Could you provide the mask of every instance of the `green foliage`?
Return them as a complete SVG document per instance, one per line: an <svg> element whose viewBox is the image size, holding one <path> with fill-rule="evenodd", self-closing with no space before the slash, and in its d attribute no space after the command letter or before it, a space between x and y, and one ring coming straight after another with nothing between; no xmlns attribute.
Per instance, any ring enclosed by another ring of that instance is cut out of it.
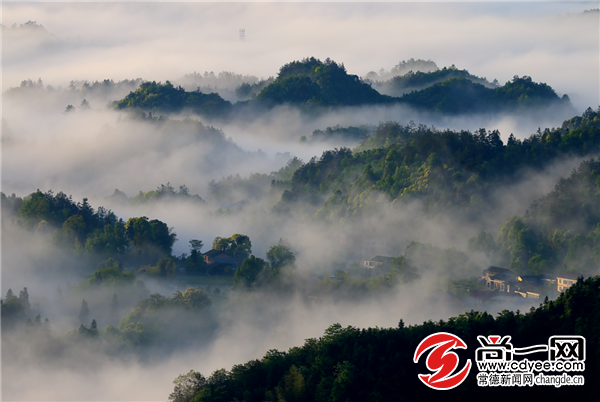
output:
<svg viewBox="0 0 600 402"><path fill-rule="evenodd" d="M149 220L145 217L130 218L125 225L125 229L127 236L131 242L133 247L139 254L154 249L158 250L164 255L171 255L173 245L176 240L176 234L169 229L165 223L158 220Z"/></svg>
<svg viewBox="0 0 600 402"><path fill-rule="evenodd" d="M27 311L25 306L18 297L12 294L12 290L9 289L7 296L2 300L1 309L1 316L3 331L6 330L12 329L19 323L25 320Z"/></svg>
<svg viewBox="0 0 600 402"><path fill-rule="evenodd" d="M403 256L399 256L401 257L393 258L390 262L390 266L391 266L389 275L394 282L399 283L409 283L414 281L420 279L417 268L413 265L409 258Z"/></svg>
<svg viewBox="0 0 600 402"><path fill-rule="evenodd" d="M250 254L250 257L244 260L241 266L235 271L233 287L235 289L249 289L255 286L259 280L259 276L268 266L265 261Z"/></svg>
<svg viewBox="0 0 600 402"><path fill-rule="evenodd" d="M358 76L347 74L345 67L329 59L321 61L313 57L289 63L281 67L277 80L267 86L257 95L256 100L262 104L275 105L287 103L295 105L306 111L310 111L325 107L344 106L368 104L375 104L390 103L393 99L385 95L381 95L367 84L361 81Z"/></svg>
<svg viewBox="0 0 600 402"><path fill-rule="evenodd" d="M157 262L155 266L145 266L141 268L141 272L147 275L164 278L172 278L175 274L176 266L173 258L160 258Z"/></svg>
<svg viewBox="0 0 600 402"><path fill-rule="evenodd" d="M199 391L206 387L206 378L201 374L192 370L186 374L178 376L173 382L175 385L174 392L169 395L169 402L190 402Z"/></svg>
<svg viewBox="0 0 600 402"><path fill-rule="evenodd" d="M511 269L518 273L527 274L549 273L558 270L563 270L586 273L596 273L600 264L600 248L598 241L600 237L600 176L600 161L593 159L582 162L567 179L561 178L553 191L532 203L524 217L514 216L501 227L494 246L479 247L475 245L480 243L479 237L469 241L469 249L480 251L489 256L495 264L503 266L510 264Z"/></svg>
<svg viewBox="0 0 600 402"><path fill-rule="evenodd" d="M174 87L168 80L164 84L153 82L143 82L138 89L132 92L116 104L115 108L119 109L134 108L138 109L162 112L180 112L184 110L189 109L199 114L209 117L221 117L227 115L231 110L231 103L223 99L216 93L204 94L198 90L191 92L187 92L181 87Z"/></svg>
<svg viewBox="0 0 600 402"><path fill-rule="evenodd" d="M460 74L421 90L412 92L402 96L399 101L417 108L441 112L447 114L456 114L490 112L496 112L534 107L547 107L553 105L560 105L572 108L568 97L559 98L551 87L543 83L539 84L532 81L531 77L525 76L521 78L515 76L513 80L500 87L491 89ZM418 74L422 76L441 74L441 70L434 73Z"/></svg>
<svg viewBox="0 0 600 402"><path fill-rule="evenodd" d="M252 247L250 239L248 236L241 234L233 234L231 237L227 238L216 237L211 248L225 252L233 256L238 260L242 260L248 257L251 253L251 247Z"/></svg>
<svg viewBox="0 0 600 402"><path fill-rule="evenodd" d="M81 289L103 286L109 286L113 287L118 286L128 286L133 284L135 280L135 274L128 272L123 272L123 265L113 259L109 259L101 265L97 271L88 278L82 281L78 286Z"/></svg>
<svg viewBox="0 0 600 402"><path fill-rule="evenodd" d="M173 347L196 343L206 336L209 329L215 325L206 314L212 303L209 297L202 290L191 287L182 292L176 291L171 298L156 293L141 301L131 311L119 324L119 329L111 328L111 342L116 345L122 344L127 348L139 348L143 349L150 346Z"/></svg>
<svg viewBox="0 0 600 402"><path fill-rule="evenodd" d="M237 87L236 93L239 98L252 100L239 102L234 106L215 93L205 94L199 90L188 92L181 87L175 87L168 81L164 83L144 82L137 89L115 104L114 109L134 109L173 113L189 110L206 117L227 118L233 110L250 105L265 105L269 107L284 104L293 105L306 112L316 112L343 106L404 103L413 107L450 114L481 112L495 112L533 107L545 107L553 105L572 107L567 96L559 98L551 87L543 83L536 83L528 76L521 77L515 76L513 80L500 87L496 87L483 78L476 77L465 70L459 70L454 67L438 70L434 63L419 61L397 66L395 75L410 64L423 64L429 72L409 71L401 76L396 76L386 83L376 82L376 87L390 87L386 91L402 97L397 98L382 94L372 87L370 78L365 82L355 75L348 74L343 64L338 64L328 58L324 61L312 57L288 63L281 67L276 80L271 79L252 84L244 83Z"/></svg>
<svg viewBox="0 0 600 402"><path fill-rule="evenodd" d="M420 214L435 216L445 213L460 214L468 219L476 216L486 209L495 208L497 186L517 180L524 168L541 169L560 157L574 154L581 156L600 151L600 117L590 109L582 117L567 120L561 128L541 130L522 141L510 136L506 145L501 141L499 132L480 129L475 132L440 130L410 123L405 126L395 122L381 123L354 153L345 148L325 151L320 158L313 158L295 171L290 185L283 193L275 210L303 217L311 217L331 222L342 222L379 211L383 208L400 208L416 199L421 201ZM597 211L592 207L596 201L595 176L576 183L571 191L581 187L585 193L583 199L587 209L582 212L588 226L593 225ZM557 209L559 200L551 197L542 206L547 209L551 207L567 227L581 221L567 210ZM586 165L581 168L591 172L598 168ZM577 141L572 140L574 132L578 133ZM574 223L566 224L570 219Z"/></svg>
<svg viewBox="0 0 600 402"><path fill-rule="evenodd" d="M270 77L266 80L262 80L258 82L252 84L245 82L238 86L235 91L237 97L243 100L251 98L255 98L256 96L261 90L274 81L273 77Z"/></svg>
<svg viewBox="0 0 600 402"><path fill-rule="evenodd" d="M189 241L191 250L190 255L186 258L185 263L185 269L187 274L204 275L206 272L206 262L202 257L201 250L203 246L203 242L197 239L193 239Z"/></svg>
<svg viewBox="0 0 600 402"><path fill-rule="evenodd" d="M3 219L16 216L23 203L23 198L17 197L14 193L9 196L7 196L4 192L0 192L0 198L1 212Z"/></svg>
<svg viewBox="0 0 600 402"><path fill-rule="evenodd" d="M292 348L286 352L271 350L261 359L234 366L231 371L219 370L200 386L193 401L206 402L227 400L268 401L365 401L371 400L394 401L437 398L437 391L425 388L417 376L424 371L424 364L413 364L414 350L424 338L436 332L447 332L457 335L466 342L468 348L459 359L473 358L478 343L477 336L490 334L509 335L515 345L524 346L547 343L549 336L560 334L580 335L589 340L596 339L600 331L600 276L585 280L581 279L557 299L534 308L526 314L504 310L495 317L485 312L472 311L449 319L409 326L400 325L396 328L372 328L362 329L335 324L329 327L320 339L307 339L303 346ZM596 379L600 373L600 344L588 340L586 350L585 386L568 388L569 397L584 400L593 399L598 389ZM554 387L496 387L492 400L539 398L555 399L558 390ZM478 386L474 376L452 391L455 399L478 401L490 399L490 389Z"/></svg>
<svg viewBox="0 0 600 402"><path fill-rule="evenodd" d="M105 225L103 229L96 229L93 233L89 235L85 243L85 253L88 255L114 255L123 254L129 245L129 242L126 235L125 226L122 222L118 221L111 225L109 224Z"/></svg>
<svg viewBox="0 0 600 402"><path fill-rule="evenodd" d="M294 266L296 258L294 254L289 247L279 244L281 245L277 245L271 246L266 255L268 261L272 270L279 272L283 268L287 266Z"/></svg>
<svg viewBox="0 0 600 402"><path fill-rule="evenodd" d="M88 230L92 230L102 223L103 218L111 214L110 211L102 210L98 211L94 217L94 211L90 209L86 199L80 204L73 202L71 197L67 197L64 193L60 192L55 196L52 191L44 193L38 190L23 199L23 203L18 212L18 216L22 219L23 226L29 229L35 229L40 222L44 221L53 227L62 227L66 220L71 217L76 215L80 215Z"/></svg>
<svg viewBox="0 0 600 402"><path fill-rule="evenodd" d="M349 143L355 145L364 140L369 136L374 129L374 126L363 125L356 127L354 126L344 127L337 125L332 127L328 127L324 130L314 130L312 134L308 139L307 142L312 143L316 142L339 143Z"/></svg>
<svg viewBox="0 0 600 402"><path fill-rule="evenodd" d="M536 201L529 207L529 217L547 231L562 230L580 231L586 233L594 229L600 221L600 176L600 160L593 159L582 162L572 173L568 179L562 177L552 192Z"/></svg>
<svg viewBox="0 0 600 402"><path fill-rule="evenodd" d="M413 91L418 91L438 83L446 81L453 78L461 78L488 87L492 85L485 80L477 77L471 74L466 70L460 70L454 67L445 67L442 69L437 69L428 72L418 71L415 72L411 71L403 75L394 77L390 80L390 92L396 96L401 96L405 93Z"/></svg>
<svg viewBox="0 0 600 402"><path fill-rule="evenodd" d="M82 323L78 328L67 332L64 336L66 340L73 342L92 341L99 340L100 334L97 328L88 328Z"/></svg>
<svg viewBox="0 0 600 402"><path fill-rule="evenodd" d="M178 200L183 201L190 201L199 204L204 204L205 202L199 195L195 194L194 195L190 194L187 186L183 185L179 186L179 192L168 182L167 184L161 184L157 189L146 192L141 191L134 197L128 200L125 194L117 189L115 189L115 193L109 198L120 199L127 201L135 205L140 205L153 203L159 201L174 201Z"/></svg>

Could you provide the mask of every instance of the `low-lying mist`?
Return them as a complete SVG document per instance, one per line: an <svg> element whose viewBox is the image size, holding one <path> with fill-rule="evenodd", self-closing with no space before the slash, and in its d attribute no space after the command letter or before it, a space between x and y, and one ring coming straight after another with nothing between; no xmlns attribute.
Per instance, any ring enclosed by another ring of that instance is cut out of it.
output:
<svg viewBox="0 0 600 402"><path fill-rule="evenodd" d="M205 4L111 3L97 4L3 3L2 194L1 295L3 299L2 364L2 399L40 401L166 401L176 377L193 369L206 374L264 356L271 349L285 350L322 335L332 323L360 327L393 327L449 318L473 307L448 291L456 281L469 291L481 287L481 270L498 262L497 255L468 248L478 234L499 242L501 229L512 219L526 220L532 203L554 190L583 162L599 155L591 151L598 126L572 140L573 150L537 155L533 150L522 165L506 157L506 165L523 166L510 175L483 176L463 166L482 167L481 154L465 148L463 160L449 168L449 198L431 206L425 194L436 186L431 177L449 166L435 168L435 154L399 158L387 173L384 164L408 144L390 143L364 150L365 164L340 157L345 176L307 170L304 181L292 179L297 168L369 138L311 137L316 130L359 128L372 131L387 122L459 131L498 130L502 142L525 140L538 131L535 141L558 144L568 131L541 132L575 116L571 105L496 113L450 115L416 110L402 104L323 108L312 114L291 105L239 107L229 118L200 116L189 110L175 113L112 109L116 103L147 80L182 85L187 91L217 92L231 103L252 98L240 85L262 85L285 63L311 56L343 62L350 75L390 77L386 71L409 57L435 61L440 67L454 64L488 80L508 81L516 74L550 84L560 95L568 94L578 113L598 105L598 36L598 19L583 13L582 4L435 5L399 3L389 4ZM248 236L254 261L263 270L241 279L225 271L226 275L189 275L196 267L190 256L210 251L215 240L236 234ZM579 233L557 230L552 240L576 256L592 254L593 233ZM51 212L42 200L21 213L6 206L37 191L40 200L64 192L71 205ZM155 235L151 222L162 225L164 237L177 236L166 252L146 240ZM369 272L363 262L378 255L394 258L394 269ZM276 268L269 255L275 245L293 253L293 261ZM561 268L562 254L537 266ZM464 190L470 198L460 206L450 199ZM374 178L378 170L390 179L386 189ZM392 197L393 185L417 188ZM99 252L85 238L106 239ZM477 306L494 314L505 305ZM527 299L517 306L523 310L540 302ZM582 241L579 249L564 245L576 238ZM576 117L570 130L578 130L583 117ZM314 179L321 174L339 187ZM139 217L140 231L128 220ZM121 235L122 246L109 243Z"/></svg>

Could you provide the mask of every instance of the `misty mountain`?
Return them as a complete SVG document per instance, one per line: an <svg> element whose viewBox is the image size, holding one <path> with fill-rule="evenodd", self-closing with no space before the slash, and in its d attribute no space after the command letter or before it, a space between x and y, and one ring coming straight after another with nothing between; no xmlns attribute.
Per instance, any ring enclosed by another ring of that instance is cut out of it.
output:
<svg viewBox="0 0 600 402"><path fill-rule="evenodd" d="M397 328L359 328L332 324L321 337L307 339L303 345L286 351L270 350L262 358L234 365L231 370L219 369L207 377L193 370L180 376L174 381L175 387L169 398L170 402L206 402L228 400L261 401L403 401L419 400L439 397L439 391L423 386L418 376L427 370L423 361L416 365L413 360L418 344L429 335L439 332L454 334L465 342L468 350L456 352L461 360L474 359L474 349L479 343L476 336L483 334L499 334L511 336L515 345L547 344L549 337L558 334L577 334L591 340L600 329L600 294L596 291L600 285L600 277L580 280L554 301L544 303L526 313L504 310L495 317L487 312L472 311L447 320L427 321L420 325L406 326L401 318ZM477 401L504 401L508 399L539 398L554 399L559 391L570 397L585 400L593 398L600 389L596 378L600 373L596 358L600 355L599 345L588 341L586 351L585 386L566 386L558 389L553 386L539 387L495 387L493 394L488 387L479 386L477 377L473 375L453 390L452 400Z"/></svg>
<svg viewBox="0 0 600 402"><path fill-rule="evenodd" d="M592 159L584 161L566 178L561 178L552 191L532 203L522 216L511 216L500 229L495 240L489 234L482 232L468 241L468 248L473 253L484 253L495 266L508 266L515 272L522 274L535 274L566 271L581 273L590 273L600 266L600 175L600 161Z"/></svg>
<svg viewBox="0 0 600 402"><path fill-rule="evenodd" d="M213 71L202 74L196 72L188 74L174 82L188 91L192 91L197 89L204 93L217 93L226 100L232 102L243 101L255 96L263 88L274 80L271 76L265 80L257 78L256 76L237 74L232 72L224 71L216 74Z"/></svg>
<svg viewBox="0 0 600 402"><path fill-rule="evenodd" d="M399 97L407 93L424 89L438 83L446 81L452 78L463 78L469 81L480 84L488 88L497 88L497 84L488 82L485 78L480 78L471 74L466 70L460 70L453 66L449 68L445 67L441 70L436 68L431 71L409 71L402 75L397 75L386 81L372 81L371 85L380 92L389 95Z"/></svg>
<svg viewBox="0 0 600 402"><path fill-rule="evenodd" d="M124 98L116 103L115 109L121 110L125 108L147 110L163 113L177 113L185 110L189 110L200 115L215 117L222 117L230 112L232 106L230 102L226 101L216 93L205 94L198 90L190 92L185 91L182 87L175 87L168 80L164 84L153 82L144 82L136 91L132 92Z"/></svg>
<svg viewBox="0 0 600 402"><path fill-rule="evenodd" d="M560 98L551 87L543 83L538 84L532 81L531 77L525 76L520 78L516 76L502 87L492 88L468 77L458 76L446 79L424 89L406 94L401 97L400 101L421 110L434 111L449 114L481 113L490 112L494 113L521 110L529 108L543 108L558 105L574 110L567 95Z"/></svg>
<svg viewBox="0 0 600 402"><path fill-rule="evenodd" d="M300 142L305 142L312 143L319 142L334 145L351 146L355 146L363 141L375 130L375 126L367 125L343 127L338 124L338 125L332 127L330 126L323 130L319 129L313 131L312 135L308 137L304 136L301 137Z"/></svg>
<svg viewBox="0 0 600 402"><path fill-rule="evenodd" d="M494 205L494 189L499 185L517 181L520 173L527 168L540 170L561 156L577 155L581 156L592 155L600 150L599 110L594 112L590 107L581 117L565 121L561 128L541 130L522 141L511 135L505 145L501 139L498 131L479 130L473 133L469 131L438 130L432 127L410 124L403 126L396 122L381 123L369 138L360 145L355 153L346 148L325 151L320 158L315 157L295 171L290 183L291 189L284 191L276 210L284 213L336 222L376 213L383 206L402 209L416 200L421 201L420 212L425 215L434 216L449 212L467 214L473 218Z"/></svg>
<svg viewBox="0 0 600 402"><path fill-rule="evenodd" d="M115 189L112 195L103 197L103 201L110 203L119 204L142 205L160 202L172 202L176 201L185 202L189 202L199 206L205 204L205 201L197 194L190 194L187 185L180 185L178 191L168 182L166 185L162 184L155 190L144 192L140 190L136 196L130 198L123 192L118 189Z"/></svg>
<svg viewBox="0 0 600 402"><path fill-rule="evenodd" d="M210 118L229 118L232 111L250 110L260 116L262 108L269 108L279 105L292 105L305 112L323 112L335 108L352 106L404 104L419 110L452 115L472 113L497 113L557 106L574 110L567 95L560 98L548 84L532 82L531 76L515 77L504 85L499 87L471 74L465 70L459 70L453 67L429 72L412 72L392 78L389 82L375 85L384 91L402 97L395 97L381 94L369 84L355 75L348 74L344 65L327 58L324 62L313 57L288 63L281 67L276 79L240 85L235 91L240 98L251 97L248 101L238 102L234 105L224 99L216 92L205 94L198 88L190 93L180 86L176 87L168 81L164 84L153 82L145 82L135 91L116 103L114 107L119 110L136 108L161 113L178 113L186 110Z"/></svg>
<svg viewBox="0 0 600 402"><path fill-rule="evenodd" d="M395 66L389 71L387 71L383 68L377 72L371 71L365 76L365 80L372 83L383 82L388 81L398 76L403 76L412 72L414 73L421 72L425 73L438 71L439 69L436 63L430 60L417 59L411 58L412 59L402 61Z"/></svg>
<svg viewBox="0 0 600 402"><path fill-rule="evenodd" d="M348 74L343 64L338 64L328 58L323 62L312 57L289 63L281 67L278 75L274 82L265 87L256 97L256 101L266 105L271 106L285 103L295 105L306 111L324 107L345 106L353 106L369 104L388 104L392 102L392 98L382 95L361 80L358 76Z"/></svg>

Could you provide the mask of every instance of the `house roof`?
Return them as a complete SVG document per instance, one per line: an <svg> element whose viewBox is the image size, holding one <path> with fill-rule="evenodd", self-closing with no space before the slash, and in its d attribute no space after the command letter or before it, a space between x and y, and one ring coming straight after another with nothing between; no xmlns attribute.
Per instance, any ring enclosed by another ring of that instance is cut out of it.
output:
<svg viewBox="0 0 600 402"><path fill-rule="evenodd" d="M484 275L489 274L490 276L493 275L504 272L508 271L511 272L509 269L499 267L491 266L484 270L483 269L483 273Z"/></svg>
<svg viewBox="0 0 600 402"><path fill-rule="evenodd" d="M394 258L393 257L381 256L376 256L376 257L366 260L367 261L384 263L389 261Z"/></svg>
<svg viewBox="0 0 600 402"><path fill-rule="evenodd" d="M203 254L206 256L214 258L214 257L218 255L223 254L229 257L233 257L226 252L219 250L212 249Z"/></svg>
<svg viewBox="0 0 600 402"><path fill-rule="evenodd" d="M495 281L498 280L508 282L506 281L516 280L516 275L510 271L508 270L506 271L501 272L494 274L496 275L490 275L490 279Z"/></svg>
<svg viewBox="0 0 600 402"><path fill-rule="evenodd" d="M523 286L532 286L541 287L548 283L548 281L556 281L556 276L541 274L543 275L522 275L517 277Z"/></svg>

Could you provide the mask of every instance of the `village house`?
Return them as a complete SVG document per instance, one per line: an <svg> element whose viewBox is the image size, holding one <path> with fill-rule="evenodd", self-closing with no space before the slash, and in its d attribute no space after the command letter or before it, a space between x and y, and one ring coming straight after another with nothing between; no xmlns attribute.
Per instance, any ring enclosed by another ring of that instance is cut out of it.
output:
<svg viewBox="0 0 600 402"><path fill-rule="evenodd" d="M503 292L510 292L515 290L515 286L518 282L516 274L509 270L509 269L491 266L483 271L483 275L486 282L486 287L492 290L497 290Z"/></svg>
<svg viewBox="0 0 600 402"><path fill-rule="evenodd" d="M205 261L207 265L206 270L209 275L233 275L238 266L236 259L228 253L218 250L211 249L203 255Z"/></svg>
<svg viewBox="0 0 600 402"><path fill-rule="evenodd" d="M394 258L392 257L381 256L377 256L370 259L364 260L364 268L367 269L384 268L384 267L389 265L391 260Z"/></svg>
<svg viewBox="0 0 600 402"><path fill-rule="evenodd" d="M560 294L577 282L577 278L584 275L574 272L564 272L556 275L557 281L557 289Z"/></svg>

